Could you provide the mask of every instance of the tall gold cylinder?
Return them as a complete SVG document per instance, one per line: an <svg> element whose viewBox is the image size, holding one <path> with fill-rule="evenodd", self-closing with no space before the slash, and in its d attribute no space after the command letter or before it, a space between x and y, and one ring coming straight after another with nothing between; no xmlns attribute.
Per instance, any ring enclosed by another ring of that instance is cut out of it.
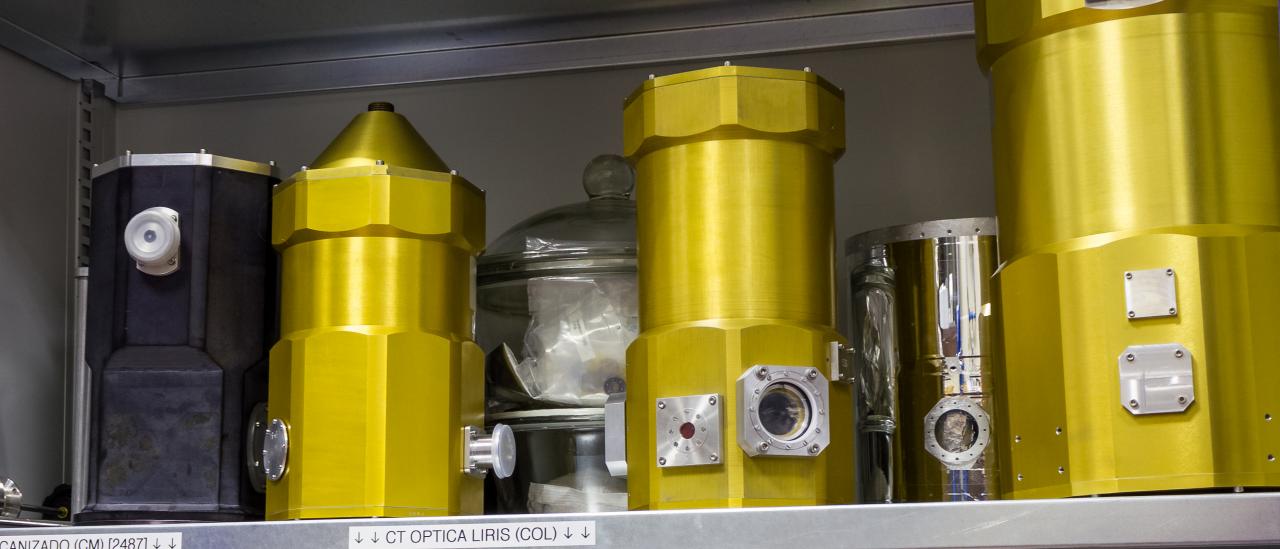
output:
<svg viewBox="0 0 1280 549"><path fill-rule="evenodd" d="M372 104L369 112L358 115L313 165L280 184L274 194L272 242L282 254L281 341L271 350L269 416L279 421L286 436L283 475L267 485L267 519L403 517L481 513L483 492L480 479L464 474L464 426L483 426L483 356L473 339L474 259L484 245L484 193L446 167L404 118L384 104Z"/></svg>
<svg viewBox="0 0 1280 549"><path fill-rule="evenodd" d="M990 75L994 108L994 155L1002 266L996 278L1003 312L1003 363L996 368L999 432L1010 439L1000 446L1004 493L1017 499L1132 492L1280 486L1280 431L1270 417L1280 413L1280 374L1270 340L1280 328L1280 287L1273 282L1280 261L1280 49L1277 43L1277 4L1272 0L1166 0L1128 9L1114 2L1066 0L977 0L976 9L980 60Z"/></svg>
<svg viewBox="0 0 1280 549"><path fill-rule="evenodd" d="M624 113L624 150L636 166L641 336L628 348L627 440L630 508L653 509L842 503L853 500L851 391L846 384L828 384L830 344L840 339L834 330L834 252L833 163L844 151L843 92L806 71L724 66L650 79L628 98ZM754 390L741 396L743 386L813 369L805 398L815 407L804 426L827 425L828 441L802 437L761 450L764 439L745 446L743 431L762 429L747 416ZM774 369L756 379L751 373L763 365ZM682 418L690 429L681 437Z"/></svg>

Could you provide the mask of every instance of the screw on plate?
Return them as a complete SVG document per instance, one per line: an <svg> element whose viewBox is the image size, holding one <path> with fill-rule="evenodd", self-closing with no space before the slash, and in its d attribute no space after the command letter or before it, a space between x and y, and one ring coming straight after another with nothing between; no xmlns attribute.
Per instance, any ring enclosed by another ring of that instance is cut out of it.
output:
<svg viewBox="0 0 1280 549"><path fill-rule="evenodd" d="M1058 473L1060 474L1064 474L1065 472L1065 468L1061 466L1059 466L1058 469Z"/></svg>
<svg viewBox="0 0 1280 549"><path fill-rule="evenodd" d="M1170 308L1169 310L1169 314L1171 315L1175 315L1177 311L1176 308Z"/></svg>
<svg viewBox="0 0 1280 549"><path fill-rule="evenodd" d="M1180 404L1186 404L1188 399L1187 398L1187 397L1183 395L1179 395L1177 398L1177 402Z"/></svg>
<svg viewBox="0 0 1280 549"><path fill-rule="evenodd" d="M665 457L659 457L658 461L659 465L666 465L667 461Z"/></svg>
<svg viewBox="0 0 1280 549"><path fill-rule="evenodd" d="M768 368L763 366L758 368L756 373L757 377L763 379L767 377L769 372Z"/></svg>
<svg viewBox="0 0 1280 549"><path fill-rule="evenodd" d="M1015 443L1019 443L1021 442L1021 438L1020 435L1015 435L1014 440Z"/></svg>
<svg viewBox="0 0 1280 549"><path fill-rule="evenodd" d="M709 397L709 404L714 406L715 405L716 405L718 400L716 396L713 396Z"/></svg>
<svg viewBox="0 0 1280 549"><path fill-rule="evenodd" d="M1127 279L1131 279L1133 278L1133 274L1130 272L1126 272L1125 274L1125 278Z"/></svg>
<svg viewBox="0 0 1280 549"><path fill-rule="evenodd" d="M811 380L816 379L818 375L818 371L815 369L810 369L807 374L807 378Z"/></svg>
<svg viewBox="0 0 1280 549"><path fill-rule="evenodd" d="M1136 409L1139 407L1139 402L1135 399L1131 399L1128 403L1129 407Z"/></svg>
<svg viewBox="0 0 1280 549"><path fill-rule="evenodd" d="M708 459L712 462L718 462L719 458L720 457L716 454L711 454Z"/></svg>
<svg viewBox="0 0 1280 549"><path fill-rule="evenodd" d="M820 451L820 447L816 444L809 446L809 453L812 454L816 454Z"/></svg>
<svg viewBox="0 0 1280 549"><path fill-rule="evenodd" d="M664 401L659 401L657 404L658 409L665 409L666 405Z"/></svg>
<svg viewBox="0 0 1280 549"><path fill-rule="evenodd" d="M1176 358L1181 358L1184 356L1184 352L1181 350L1176 350L1174 354Z"/></svg>
<svg viewBox="0 0 1280 549"><path fill-rule="evenodd" d="M1166 275L1169 276L1173 276L1174 274L1174 270L1171 268L1166 270Z"/></svg>
<svg viewBox="0 0 1280 549"><path fill-rule="evenodd" d="M1018 481L1020 481L1024 480L1024 476L1020 473L1016 477Z"/></svg>
<svg viewBox="0 0 1280 549"><path fill-rule="evenodd" d="M769 444L766 442L761 442L758 446L758 450L761 452L767 452L769 448Z"/></svg>
<svg viewBox="0 0 1280 549"><path fill-rule="evenodd" d="M1126 361L1133 362L1135 359L1135 355L1131 353L1127 353L1125 357Z"/></svg>
<svg viewBox="0 0 1280 549"><path fill-rule="evenodd" d="M1127 313L1129 318L1133 318L1136 317L1136 312L1131 310Z"/></svg>

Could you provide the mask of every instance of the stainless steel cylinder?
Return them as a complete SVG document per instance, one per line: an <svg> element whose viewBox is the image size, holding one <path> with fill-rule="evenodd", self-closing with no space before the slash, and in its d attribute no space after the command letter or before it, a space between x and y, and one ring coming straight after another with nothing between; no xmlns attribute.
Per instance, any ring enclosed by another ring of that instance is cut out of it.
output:
<svg viewBox="0 0 1280 549"><path fill-rule="evenodd" d="M846 249L851 267L851 344L855 351L855 378L858 384L858 463L860 495L863 502L916 501L966 501L995 499L999 496L989 380L994 329L990 281L997 263L995 219L971 218L918 223L870 231L847 240Z"/></svg>

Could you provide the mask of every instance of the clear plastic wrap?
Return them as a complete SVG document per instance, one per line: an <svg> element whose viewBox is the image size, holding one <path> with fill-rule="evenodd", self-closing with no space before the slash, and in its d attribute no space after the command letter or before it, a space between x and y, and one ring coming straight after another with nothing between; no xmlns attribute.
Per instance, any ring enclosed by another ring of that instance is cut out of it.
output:
<svg viewBox="0 0 1280 549"><path fill-rule="evenodd" d="M621 276L567 277L545 277L528 279L528 293L530 322L524 338L524 357L516 366L516 373L536 400L567 406L602 406L609 394L625 391L626 348L638 334L638 310L636 281L633 275Z"/></svg>

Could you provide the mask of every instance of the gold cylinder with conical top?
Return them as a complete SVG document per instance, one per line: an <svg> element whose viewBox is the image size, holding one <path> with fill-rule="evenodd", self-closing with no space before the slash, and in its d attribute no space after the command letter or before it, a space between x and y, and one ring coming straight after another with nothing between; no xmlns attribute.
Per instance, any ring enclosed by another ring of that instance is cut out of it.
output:
<svg viewBox="0 0 1280 549"><path fill-rule="evenodd" d="M1275 281L1280 262L1280 55L1276 0L977 0L975 7L980 63L989 71L993 96L994 167L1002 265L995 278L1002 307L1003 352L995 373L1001 473L1005 497L1036 498L1138 492L1280 487L1280 431L1271 416L1280 414L1280 373L1271 341L1280 329L1280 288Z"/></svg>
<svg viewBox="0 0 1280 549"><path fill-rule="evenodd" d="M724 66L649 79L627 99L624 114L624 150L637 168L637 216L641 335L628 349L626 418L629 506L634 509L655 509L805 505L852 501L852 393L847 385L829 382L831 345L840 341L834 327L834 252L833 165L845 147L843 92L809 71Z"/></svg>
<svg viewBox="0 0 1280 549"><path fill-rule="evenodd" d="M267 519L424 516L481 513L482 481L463 472L467 426L483 426L483 357L473 338L474 260L484 244L484 197L481 191L447 167L408 122L387 103L375 103L358 115L313 164L279 185L274 194L272 242L282 254L281 339L271 351L269 415L281 427L269 437L268 449L280 453L279 437L285 436L287 452L268 459L276 474L267 487Z"/></svg>

